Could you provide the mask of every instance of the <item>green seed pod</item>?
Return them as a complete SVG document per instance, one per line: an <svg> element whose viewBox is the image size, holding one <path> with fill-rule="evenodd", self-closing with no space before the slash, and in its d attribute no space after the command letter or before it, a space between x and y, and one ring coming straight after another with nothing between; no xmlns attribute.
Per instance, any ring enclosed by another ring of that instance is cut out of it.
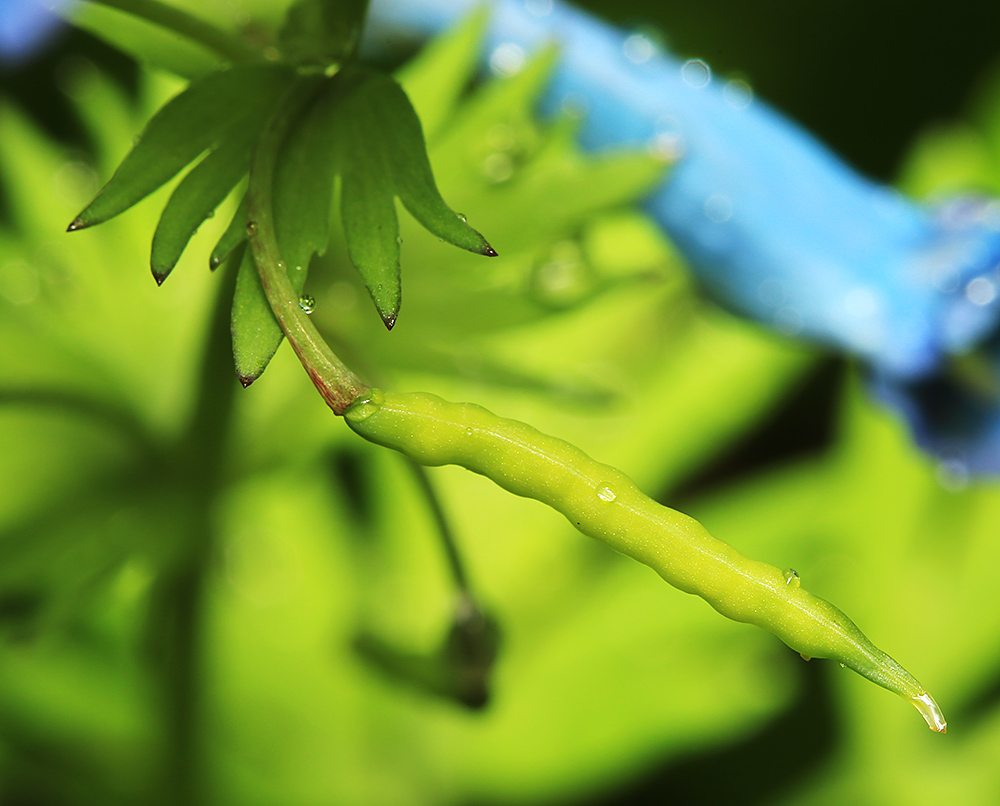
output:
<svg viewBox="0 0 1000 806"><path fill-rule="evenodd" d="M796 573L749 559L708 533L696 520L649 499L621 471L595 461L570 443L544 434L527 424L499 417L477 405L451 403L430 394L405 394L373 390L346 410L344 416L352 430L375 443L397 450L421 464L433 466L456 464L483 475L514 494L537 499L564 514L580 531L653 568L670 584L685 592L698 595L726 617L765 628L806 658L832 658L913 703L932 729L943 733L947 725L939 708L923 687L895 661L872 644L848 617L832 604L803 590Z"/></svg>

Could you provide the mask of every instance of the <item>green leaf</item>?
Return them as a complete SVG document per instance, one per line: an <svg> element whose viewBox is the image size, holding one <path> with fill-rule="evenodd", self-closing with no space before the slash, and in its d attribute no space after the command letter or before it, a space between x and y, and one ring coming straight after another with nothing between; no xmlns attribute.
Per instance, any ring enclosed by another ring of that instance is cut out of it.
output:
<svg viewBox="0 0 1000 806"><path fill-rule="evenodd" d="M246 241L248 237L247 232L248 217L246 197L245 193L239 205L226 229L211 254L209 262L210 269L215 270L238 246Z"/></svg>
<svg viewBox="0 0 1000 806"><path fill-rule="evenodd" d="M228 70L211 74L192 83L186 90L166 104L151 120L135 146L96 197L70 225L69 230L73 231L106 221L127 209L157 189L202 153L237 135L243 137L259 130L266 118L267 111L287 88L294 75L290 69L282 65L253 64L236 66Z"/></svg>
<svg viewBox="0 0 1000 806"><path fill-rule="evenodd" d="M482 235L467 224L464 216L457 214L446 205L437 188L426 152L420 121L402 88L388 75L372 74L365 86L361 113L354 120L359 135L382 141L396 193L411 215L428 230L449 243L485 256L496 256L495 252Z"/></svg>
<svg viewBox="0 0 1000 806"><path fill-rule="evenodd" d="M408 62L397 72L396 77L419 116L427 142L431 142L444 126L463 90L475 74L479 63L487 23L490 16L490 9L484 5L475 9L464 22L428 44L417 57Z"/></svg>
<svg viewBox="0 0 1000 806"><path fill-rule="evenodd" d="M557 46L547 46L533 54L522 70L513 75L488 83L474 95L460 109L440 142L435 142L435 147L454 147L461 151L469 134L487 131L497 123L529 123L535 119L534 111L542 91L550 80L558 55Z"/></svg>
<svg viewBox="0 0 1000 806"><path fill-rule="evenodd" d="M191 238L203 222L212 215L217 207L229 194L247 171L252 143L247 137L227 141L210 153L184 177L175 189L163 211L153 237L151 256L151 269L158 285L162 283L172 270Z"/></svg>
<svg viewBox="0 0 1000 806"><path fill-rule="evenodd" d="M329 238L330 212L336 165L330 132L331 118L337 111L332 92L318 98L294 127L283 147L275 171L273 207L276 235L293 289L301 295L305 284L312 255L324 253ZM245 387L262 374L284 337L265 296L248 249L240 268L232 317L232 330L237 373ZM227 251L246 239L247 213L245 199L212 256L214 266L224 258Z"/></svg>
<svg viewBox="0 0 1000 806"><path fill-rule="evenodd" d="M342 62L353 55L357 48L368 3L367 0L298 0L290 6L279 37L283 52L293 63L329 65Z"/></svg>
<svg viewBox="0 0 1000 806"><path fill-rule="evenodd" d="M234 295L231 320L235 366L238 379L245 388L261 375L280 344L283 336L271 311L258 275L251 250L246 247L239 266Z"/></svg>
<svg viewBox="0 0 1000 806"><path fill-rule="evenodd" d="M289 268L289 274L296 289L301 292L312 255L325 253L329 237L331 203L336 166L332 128L337 122L338 110L330 93L325 93L314 102L293 128L279 155L275 173L273 207L276 235L282 257Z"/></svg>
<svg viewBox="0 0 1000 806"><path fill-rule="evenodd" d="M352 262L362 276L374 303L387 328L391 329L397 318L401 301L399 231L390 170L376 138L365 145L366 126L356 120L345 121L345 140L349 145L342 170L341 214L348 251Z"/></svg>

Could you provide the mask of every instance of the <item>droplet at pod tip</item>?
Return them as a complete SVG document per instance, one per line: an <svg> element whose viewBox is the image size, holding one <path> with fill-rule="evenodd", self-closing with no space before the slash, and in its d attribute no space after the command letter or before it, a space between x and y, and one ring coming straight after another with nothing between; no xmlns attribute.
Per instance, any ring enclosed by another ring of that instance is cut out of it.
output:
<svg viewBox="0 0 1000 806"><path fill-rule="evenodd" d="M941 710L933 698L929 693L925 692L920 695L912 698L911 701L925 720L931 730L938 733L947 733L947 723Z"/></svg>

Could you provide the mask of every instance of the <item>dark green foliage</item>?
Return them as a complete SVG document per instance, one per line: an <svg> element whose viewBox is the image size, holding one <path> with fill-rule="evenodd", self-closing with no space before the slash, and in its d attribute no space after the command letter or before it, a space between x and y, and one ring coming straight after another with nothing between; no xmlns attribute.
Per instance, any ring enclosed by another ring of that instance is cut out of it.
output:
<svg viewBox="0 0 1000 806"><path fill-rule="evenodd" d="M185 176L174 191L164 209L153 237L151 257L151 270L158 284L162 283L177 262L190 239L205 220L213 215L216 208L225 199L247 171L252 142L249 136L237 137L225 142L209 154Z"/></svg>
<svg viewBox="0 0 1000 806"><path fill-rule="evenodd" d="M353 55L359 41L368 0L297 0L288 10L284 25L279 35L283 52L290 61L300 64L329 65L342 63Z"/></svg>
<svg viewBox="0 0 1000 806"><path fill-rule="evenodd" d="M193 82L186 90L166 104L150 121L139 140L109 181L68 227L72 231L101 223L121 213L157 189L204 152L234 138L242 139L260 130L270 109L289 87L295 73L288 67L275 64L245 64L212 74Z"/></svg>
<svg viewBox="0 0 1000 806"><path fill-rule="evenodd" d="M248 220L246 199L244 195L229 224L210 255L209 265L212 270L216 269L233 251L238 246L247 240L247 226Z"/></svg>
<svg viewBox="0 0 1000 806"><path fill-rule="evenodd" d="M243 386L247 386L259 377L276 351L283 337L271 311L262 287L250 249L246 248L240 263L233 300L231 323L234 357L237 375Z"/></svg>
<svg viewBox="0 0 1000 806"><path fill-rule="evenodd" d="M276 166L273 199L276 235L292 286L297 293L302 293L312 255L325 252L329 233L330 211L335 169L329 131L337 110L327 95L322 95L306 110L286 141ZM283 335L272 313L248 250L240 268L233 308L232 327L235 363L238 377L245 386L259 377L283 339ZM247 213L244 203L223 240L232 232L231 239L246 238Z"/></svg>

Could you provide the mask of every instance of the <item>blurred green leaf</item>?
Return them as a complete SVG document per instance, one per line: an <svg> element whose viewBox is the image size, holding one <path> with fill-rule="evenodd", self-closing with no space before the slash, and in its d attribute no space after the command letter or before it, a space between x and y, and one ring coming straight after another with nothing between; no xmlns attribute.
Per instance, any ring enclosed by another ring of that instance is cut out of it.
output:
<svg viewBox="0 0 1000 806"><path fill-rule="evenodd" d="M364 17L369 0L295 0L288 9L284 25L279 33L279 39L283 53L292 63L324 65L337 64L352 56L359 42Z"/></svg>
<svg viewBox="0 0 1000 806"><path fill-rule="evenodd" d="M164 106L150 121L139 140L108 182L70 226L70 230L77 230L103 222L121 213L157 189L203 152L233 138L241 139L260 129L269 110L289 84L294 74L289 68L280 65L255 64L238 66L197 79L184 91Z"/></svg>
<svg viewBox="0 0 1000 806"><path fill-rule="evenodd" d="M467 225L465 217L455 213L446 205L437 189L427 156L419 120L401 87L389 76L372 71L354 70L341 77L340 125L337 130L341 178L341 213L348 249L353 263L361 274L386 326L391 328L395 322L401 302L398 223L394 202L395 195L420 224L443 240L473 252L493 256L495 252L480 234Z"/></svg>
<svg viewBox="0 0 1000 806"><path fill-rule="evenodd" d="M475 74L478 67L487 24L491 13L488 6L482 5L474 10L465 21L429 43L418 56L408 61L397 71L396 76L418 114L427 143L433 142L451 115L462 92Z"/></svg>

